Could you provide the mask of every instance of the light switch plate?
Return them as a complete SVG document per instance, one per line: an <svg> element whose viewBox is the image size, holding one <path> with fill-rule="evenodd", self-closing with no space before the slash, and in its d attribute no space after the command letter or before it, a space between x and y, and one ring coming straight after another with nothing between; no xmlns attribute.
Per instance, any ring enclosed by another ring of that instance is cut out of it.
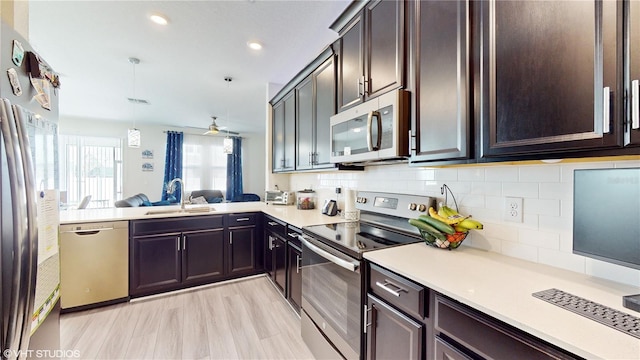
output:
<svg viewBox="0 0 640 360"><path fill-rule="evenodd" d="M523 199L515 197L506 197L504 205L504 220L509 222L513 222L522 223L523 221Z"/></svg>

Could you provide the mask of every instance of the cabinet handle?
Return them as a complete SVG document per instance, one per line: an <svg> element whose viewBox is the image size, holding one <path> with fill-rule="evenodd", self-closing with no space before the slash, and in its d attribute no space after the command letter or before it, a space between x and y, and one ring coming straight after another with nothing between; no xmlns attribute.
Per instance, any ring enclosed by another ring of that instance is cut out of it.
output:
<svg viewBox="0 0 640 360"><path fill-rule="evenodd" d="M362 85L363 85L361 80L363 79L361 78L357 78L357 89L359 97L364 95L361 89Z"/></svg>
<svg viewBox="0 0 640 360"><path fill-rule="evenodd" d="M309 160L309 164L313 164L312 153L313 152L309 152L308 154Z"/></svg>
<svg viewBox="0 0 640 360"><path fill-rule="evenodd" d="M181 238L182 237L178 236L176 238L177 247L177 251L181 251Z"/></svg>
<svg viewBox="0 0 640 360"><path fill-rule="evenodd" d="M610 133L610 100L611 94L610 87L604 87L603 94L603 134L607 134Z"/></svg>
<svg viewBox="0 0 640 360"><path fill-rule="evenodd" d="M182 238L182 250L186 250L186 240L187 236L185 235L183 235Z"/></svg>
<svg viewBox="0 0 640 360"><path fill-rule="evenodd" d="M273 226L275 226L279 224L276 222L268 222L268 225Z"/></svg>
<svg viewBox="0 0 640 360"><path fill-rule="evenodd" d="M366 334L367 332L367 328L371 326L373 323L373 316L371 317L371 321L369 321L369 317L368 315L373 309L373 304L371 308L369 308L366 304L362 307L364 307L363 314L363 320L364 318L363 325L363 333Z"/></svg>
<svg viewBox="0 0 640 360"><path fill-rule="evenodd" d="M232 245L233 241L233 232L230 232L229 235L230 236L229 241L230 245Z"/></svg>
<svg viewBox="0 0 640 360"><path fill-rule="evenodd" d="M249 218L239 218L235 220L237 221L235 222L241 222L248 221L251 219Z"/></svg>
<svg viewBox="0 0 640 360"><path fill-rule="evenodd" d="M280 163L281 161L281 168L284 168L285 166L285 160L283 159L281 159Z"/></svg>
<svg viewBox="0 0 640 360"><path fill-rule="evenodd" d="M271 236L269 236L269 250L273 250L274 247L273 242L273 237Z"/></svg>
<svg viewBox="0 0 640 360"><path fill-rule="evenodd" d="M386 279L384 283L376 282L376 285L384 290L397 297L399 297L401 292L408 292L408 291L392 283L387 280ZM393 287L397 289L393 289L390 287Z"/></svg>
<svg viewBox="0 0 640 360"><path fill-rule="evenodd" d="M298 236L297 233L287 233L288 236L295 239Z"/></svg>
<svg viewBox="0 0 640 360"><path fill-rule="evenodd" d="M319 153L315 152L314 151L312 159L312 163L313 165L317 165L318 163L318 154Z"/></svg>
<svg viewBox="0 0 640 360"><path fill-rule="evenodd" d="M296 255L296 273L300 273L301 266L300 261L301 263L301 259L300 255Z"/></svg>
<svg viewBox="0 0 640 360"><path fill-rule="evenodd" d="M640 80L632 80L631 97L631 109L632 129L640 129Z"/></svg>

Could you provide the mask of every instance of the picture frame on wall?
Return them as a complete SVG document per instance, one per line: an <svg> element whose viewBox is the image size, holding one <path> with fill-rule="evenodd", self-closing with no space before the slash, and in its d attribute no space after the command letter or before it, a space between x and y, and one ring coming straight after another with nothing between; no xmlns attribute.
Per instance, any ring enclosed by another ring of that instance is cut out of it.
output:
<svg viewBox="0 0 640 360"><path fill-rule="evenodd" d="M144 162L141 167L142 171L149 172L154 171L154 164L150 162Z"/></svg>
<svg viewBox="0 0 640 360"><path fill-rule="evenodd" d="M141 154L143 159L153 159L154 155L154 151L149 149L144 149Z"/></svg>

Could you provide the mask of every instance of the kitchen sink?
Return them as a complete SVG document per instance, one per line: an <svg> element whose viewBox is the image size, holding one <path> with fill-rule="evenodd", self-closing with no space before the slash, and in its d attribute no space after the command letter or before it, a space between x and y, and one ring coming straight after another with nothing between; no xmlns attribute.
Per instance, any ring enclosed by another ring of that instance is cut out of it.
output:
<svg viewBox="0 0 640 360"><path fill-rule="evenodd" d="M212 207L204 206L206 207L194 207L182 209L167 209L151 210L146 212L145 215L149 215L172 214L180 214L201 213L212 212L216 210Z"/></svg>

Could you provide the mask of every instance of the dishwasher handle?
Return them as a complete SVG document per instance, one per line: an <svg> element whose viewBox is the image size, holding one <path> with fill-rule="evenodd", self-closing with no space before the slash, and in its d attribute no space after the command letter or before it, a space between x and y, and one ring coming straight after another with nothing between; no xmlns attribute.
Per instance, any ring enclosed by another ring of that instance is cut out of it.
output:
<svg viewBox="0 0 640 360"><path fill-rule="evenodd" d="M114 228L113 227L110 227L106 228L86 229L69 230L63 231L60 232L63 233L74 233L80 235L94 235L100 232L101 231L114 230Z"/></svg>

